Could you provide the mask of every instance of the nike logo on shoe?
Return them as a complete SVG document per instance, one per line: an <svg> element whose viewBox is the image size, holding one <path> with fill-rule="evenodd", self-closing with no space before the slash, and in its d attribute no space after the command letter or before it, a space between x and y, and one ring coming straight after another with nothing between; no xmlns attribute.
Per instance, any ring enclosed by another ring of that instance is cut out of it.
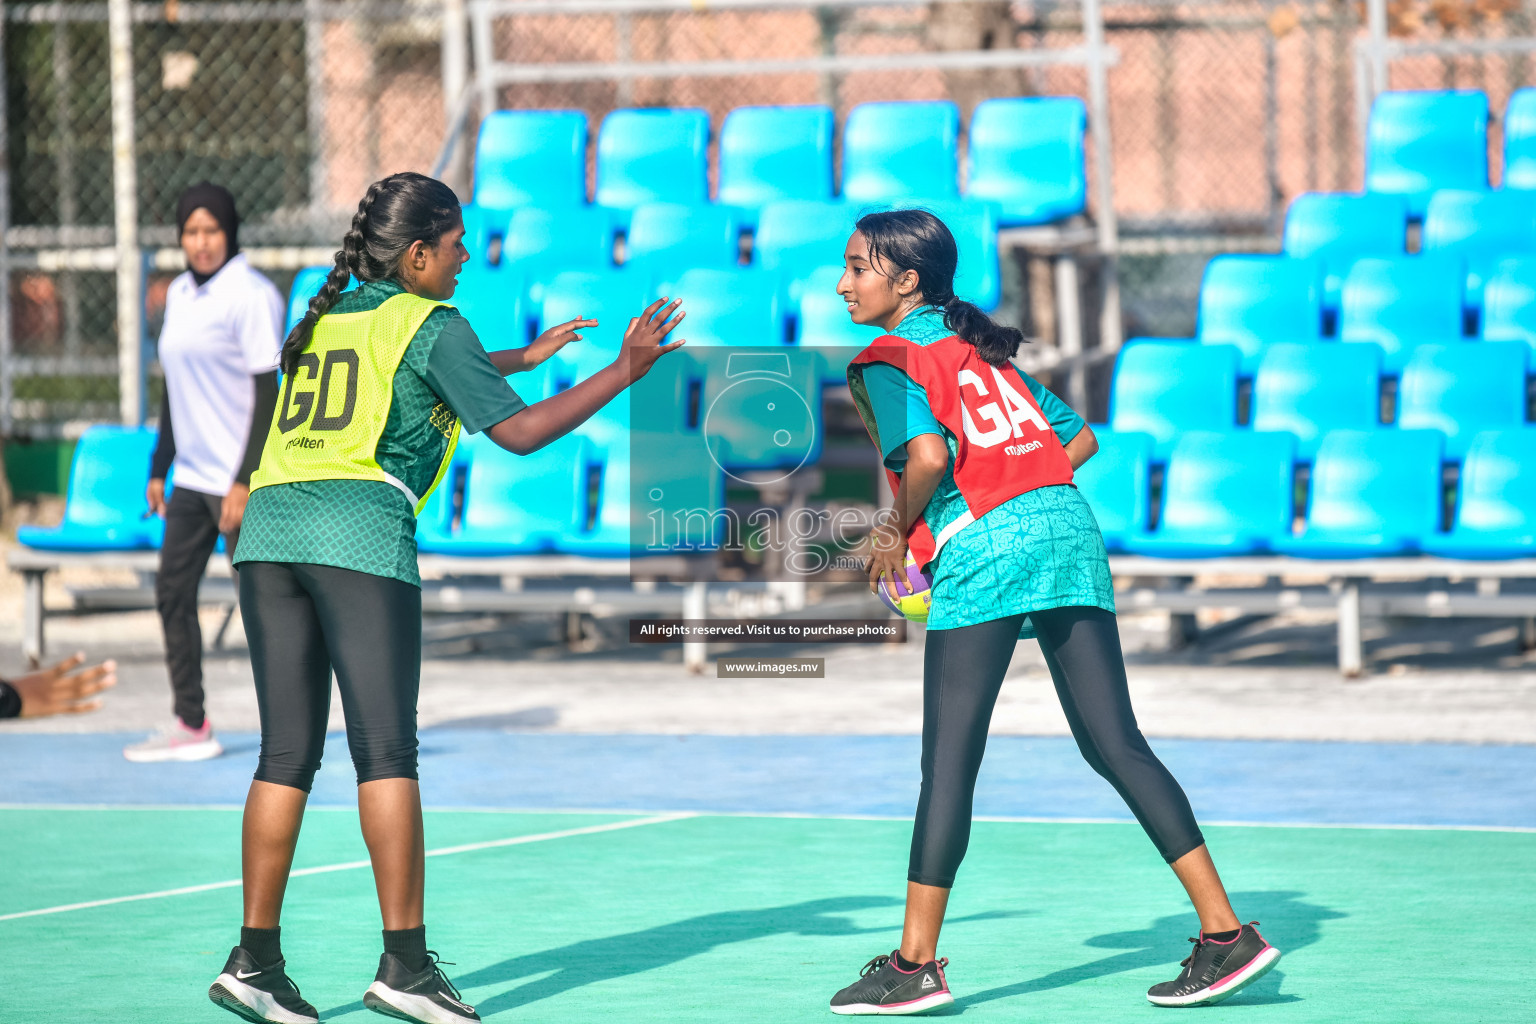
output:
<svg viewBox="0 0 1536 1024"><path fill-rule="evenodd" d="M234 977L239 980L245 980L263 973L261 970L258 970L247 972L237 970Z"/></svg>
<svg viewBox="0 0 1536 1024"><path fill-rule="evenodd" d="M923 989L937 988L937 983L930 974L925 973L922 980L921 987Z"/></svg>

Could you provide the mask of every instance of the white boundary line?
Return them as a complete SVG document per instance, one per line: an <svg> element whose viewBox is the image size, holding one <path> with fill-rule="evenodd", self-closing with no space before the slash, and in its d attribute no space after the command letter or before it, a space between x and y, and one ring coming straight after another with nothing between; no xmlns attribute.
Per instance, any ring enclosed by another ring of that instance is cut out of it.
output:
<svg viewBox="0 0 1536 1024"><path fill-rule="evenodd" d="M433 857L512 846L664 823L696 817L692 812L676 812L596 825L447 847L426 851L425 856ZM240 887L243 881L237 879L133 895L110 898L0 915L0 921L5 921L152 899ZM370 867L370 861L361 860L294 870L290 874L290 878Z"/></svg>

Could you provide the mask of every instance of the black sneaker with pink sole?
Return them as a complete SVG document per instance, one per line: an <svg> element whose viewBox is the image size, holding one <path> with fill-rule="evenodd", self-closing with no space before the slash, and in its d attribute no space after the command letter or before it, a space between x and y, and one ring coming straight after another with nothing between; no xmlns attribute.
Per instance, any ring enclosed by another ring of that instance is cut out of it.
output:
<svg viewBox="0 0 1536 1024"><path fill-rule="evenodd" d="M1238 935L1230 941L1219 943L1204 936L1189 939L1196 948L1182 963L1183 971L1175 980L1154 985L1147 993L1148 1000L1155 1005L1177 1007L1215 1004L1229 998L1266 974L1281 957L1280 951L1266 942L1257 930L1258 921L1240 927Z"/></svg>
<svg viewBox="0 0 1536 1024"><path fill-rule="evenodd" d="M925 963L910 971L902 970L893 954L877 956L861 969L859 981L839 991L831 1000L831 1012L842 1015L913 1015L927 1012L955 1002L943 974L948 961L942 958Z"/></svg>

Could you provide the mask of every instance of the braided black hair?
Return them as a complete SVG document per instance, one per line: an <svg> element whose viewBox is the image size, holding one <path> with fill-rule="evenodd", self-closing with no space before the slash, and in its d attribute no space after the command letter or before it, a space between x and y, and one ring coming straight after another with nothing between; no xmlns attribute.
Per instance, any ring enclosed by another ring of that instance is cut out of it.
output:
<svg viewBox="0 0 1536 1024"><path fill-rule="evenodd" d="M397 276L402 258L416 240L435 247L444 234L456 227L462 215L457 197L447 184L419 173L405 171L370 184L334 257L334 265L319 292L311 300L306 313L289 334L280 353L283 373L293 373L299 356L309 344L317 320L333 307L352 276L364 282L385 280Z"/></svg>
<svg viewBox="0 0 1536 1024"><path fill-rule="evenodd" d="M952 287L959 256L956 243L948 227L932 213L918 208L867 213L857 221L857 228L869 243L871 262L889 267L880 271L893 278L907 269L916 272L924 301L942 309L946 328L974 347L986 363L1001 367L1015 354L1024 339L1021 330L995 322L983 309L956 296Z"/></svg>

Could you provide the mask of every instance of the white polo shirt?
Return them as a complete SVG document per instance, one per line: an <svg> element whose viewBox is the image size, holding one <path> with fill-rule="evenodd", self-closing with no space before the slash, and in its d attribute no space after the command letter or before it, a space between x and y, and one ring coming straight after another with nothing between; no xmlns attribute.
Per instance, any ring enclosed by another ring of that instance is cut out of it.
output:
<svg viewBox="0 0 1536 1024"><path fill-rule="evenodd" d="M159 339L159 356L164 372L175 440L174 485L217 496L227 494L243 460L253 416L254 390L251 377L277 368L283 338L284 302L272 281L248 265L245 255L236 255L200 287L189 270L174 279L167 292L165 322Z"/></svg>

